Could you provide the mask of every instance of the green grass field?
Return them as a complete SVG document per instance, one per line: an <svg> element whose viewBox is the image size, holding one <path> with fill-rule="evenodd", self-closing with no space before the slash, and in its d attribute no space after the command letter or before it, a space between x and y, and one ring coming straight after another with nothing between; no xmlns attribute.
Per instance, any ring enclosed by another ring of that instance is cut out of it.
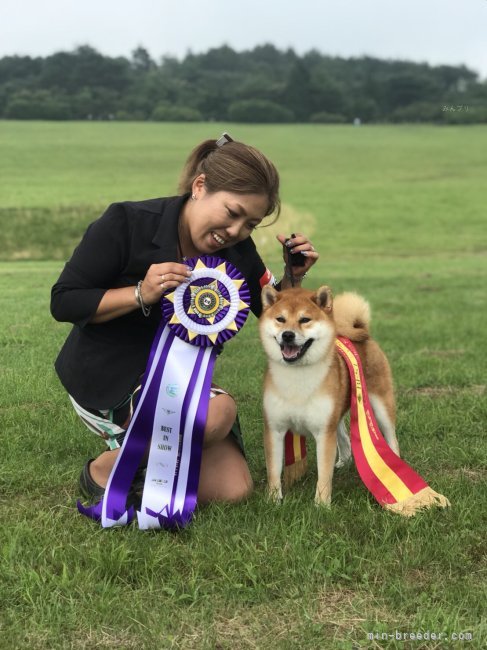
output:
<svg viewBox="0 0 487 650"><path fill-rule="evenodd" d="M103 648L276 649L484 647L486 422L485 339L487 128L274 126L0 122L0 382L0 500L0 649ZM315 468L312 444L308 477L292 488L279 508L264 498L265 469L262 445L261 387L264 364L254 317L228 346L216 370L216 380L236 394L256 491L247 503L200 508L191 526L178 534L102 529L76 514L78 472L87 458L102 451L102 444L76 419L51 365L70 327L54 322L49 315L49 290L85 227L113 200L138 199L175 193L179 171L190 148L201 139L218 136L225 128L235 137L262 148L280 167L284 208L281 222L257 233L263 255L277 276L282 263L274 232L308 231L322 256L306 283L311 288L327 282L335 291L357 290L368 298L373 308L373 332L391 359L398 400L398 434L404 458L437 490L450 498L451 509L429 511L407 520L381 510L368 494L352 466L336 472L332 508L328 511L314 507ZM430 633L429 641L397 640L395 634ZM474 640L454 641L451 635L470 635Z"/></svg>

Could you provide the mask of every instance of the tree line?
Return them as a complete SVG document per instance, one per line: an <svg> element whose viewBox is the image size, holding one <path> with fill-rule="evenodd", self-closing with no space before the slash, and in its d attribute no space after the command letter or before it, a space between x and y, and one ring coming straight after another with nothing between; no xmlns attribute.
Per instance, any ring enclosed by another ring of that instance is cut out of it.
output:
<svg viewBox="0 0 487 650"><path fill-rule="evenodd" d="M438 65L364 57L356 58L331 57L314 50L300 56L291 49L282 51L268 43L240 53L225 45L200 54L187 53L183 59L165 56L157 63L145 48L139 47L128 57L107 57L86 44L68 52L58 52L46 57L8 56L0 59L0 117L4 119L98 120L213 121L288 123L410 122L463 123L487 122L487 83L466 66Z"/></svg>

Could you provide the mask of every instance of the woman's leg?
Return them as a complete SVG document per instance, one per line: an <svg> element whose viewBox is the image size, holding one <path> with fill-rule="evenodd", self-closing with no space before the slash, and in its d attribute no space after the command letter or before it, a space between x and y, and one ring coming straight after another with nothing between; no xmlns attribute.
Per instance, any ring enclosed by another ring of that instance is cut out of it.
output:
<svg viewBox="0 0 487 650"><path fill-rule="evenodd" d="M228 434L235 421L237 412L235 402L229 394L218 394L210 400L203 449L198 491L198 503L207 503L211 501L221 501L236 502L245 498L252 492L253 484L246 461L236 442Z"/></svg>
<svg viewBox="0 0 487 650"><path fill-rule="evenodd" d="M107 482L117 457L121 449L114 449L102 453L89 464L89 473L94 482L98 484L101 487L106 487Z"/></svg>
<svg viewBox="0 0 487 650"><path fill-rule="evenodd" d="M248 496L252 490L253 485L249 470L245 459L237 445L228 434L236 418L236 406L232 397L227 394L218 394L210 400L204 438L198 495L200 503L204 503L215 500L222 501L238 501ZM104 452L90 463L89 471L92 478L100 487L105 487L120 449L115 449Z"/></svg>
<svg viewBox="0 0 487 650"><path fill-rule="evenodd" d="M232 437L228 436L226 438L208 447L203 450L198 491L198 503L203 504L213 501L238 502L249 496L253 488L253 482L245 458Z"/></svg>

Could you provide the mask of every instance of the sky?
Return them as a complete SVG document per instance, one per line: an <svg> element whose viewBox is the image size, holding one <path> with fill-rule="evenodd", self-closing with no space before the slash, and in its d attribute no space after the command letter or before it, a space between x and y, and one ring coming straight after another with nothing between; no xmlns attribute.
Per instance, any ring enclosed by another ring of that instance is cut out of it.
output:
<svg viewBox="0 0 487 650"><path fill-rule="evenodd" d="M299 55L314 48L324 54L348 58L367 55L383 59L399 59L438 64L464 64L479 74L482 79L487 79L487 0L205 0L0 0L0 57L11 55L45 56L61 50L68 51L86 43L108 56L128 56L138 46L144 46L156 61L166 54L182 59L188 51L199 53L225 44L240 52L269 42L280 49L293 48Z"/></svg>

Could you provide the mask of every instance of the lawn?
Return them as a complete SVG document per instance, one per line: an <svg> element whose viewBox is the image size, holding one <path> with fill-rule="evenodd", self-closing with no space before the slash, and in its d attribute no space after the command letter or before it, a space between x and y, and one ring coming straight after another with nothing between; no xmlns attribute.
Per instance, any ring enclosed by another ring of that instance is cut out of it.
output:
<svg viewBox="0 0 487 650"><path fill-rule="evenodd" d="M0 648L122 648L261 649L482 647L484 643L486 452L485 437L487 348L485 338L487 127L277 126L0 122L0 296L0 417L0 502ZM238 400L255 491L246 504L202 507L188 528L178 533L144 532L134 528L103 530L76 513L77 478L83 462L103 448L75 417L53 371L52 363L70 327L53 321L49 313L49 289L87 224L112 201L174 194L179 171L190 148L204 138L218 136L226 127L233 136L262 148L278 165L282 178L283 215L279 223L256 233L262 253L276 275L281 273L280 251L273 238L276 232L308 231L322 256L306 282L310 288L329 283L334 291L357 290L371 301L374 333L391 360L398 400L398 436L405 459L437 490L450 498L451 509L429 511L407 520L382 510L368 494L352 466L336 471L332 509L317 509L313 503L316 475L311 444L309 475L289 491L281 507L266 502L262 433L261 387L264 363L253 316L220 358L215 379L231 390ZM407 641L403 635L428 633L430 639Z"/></svg>

